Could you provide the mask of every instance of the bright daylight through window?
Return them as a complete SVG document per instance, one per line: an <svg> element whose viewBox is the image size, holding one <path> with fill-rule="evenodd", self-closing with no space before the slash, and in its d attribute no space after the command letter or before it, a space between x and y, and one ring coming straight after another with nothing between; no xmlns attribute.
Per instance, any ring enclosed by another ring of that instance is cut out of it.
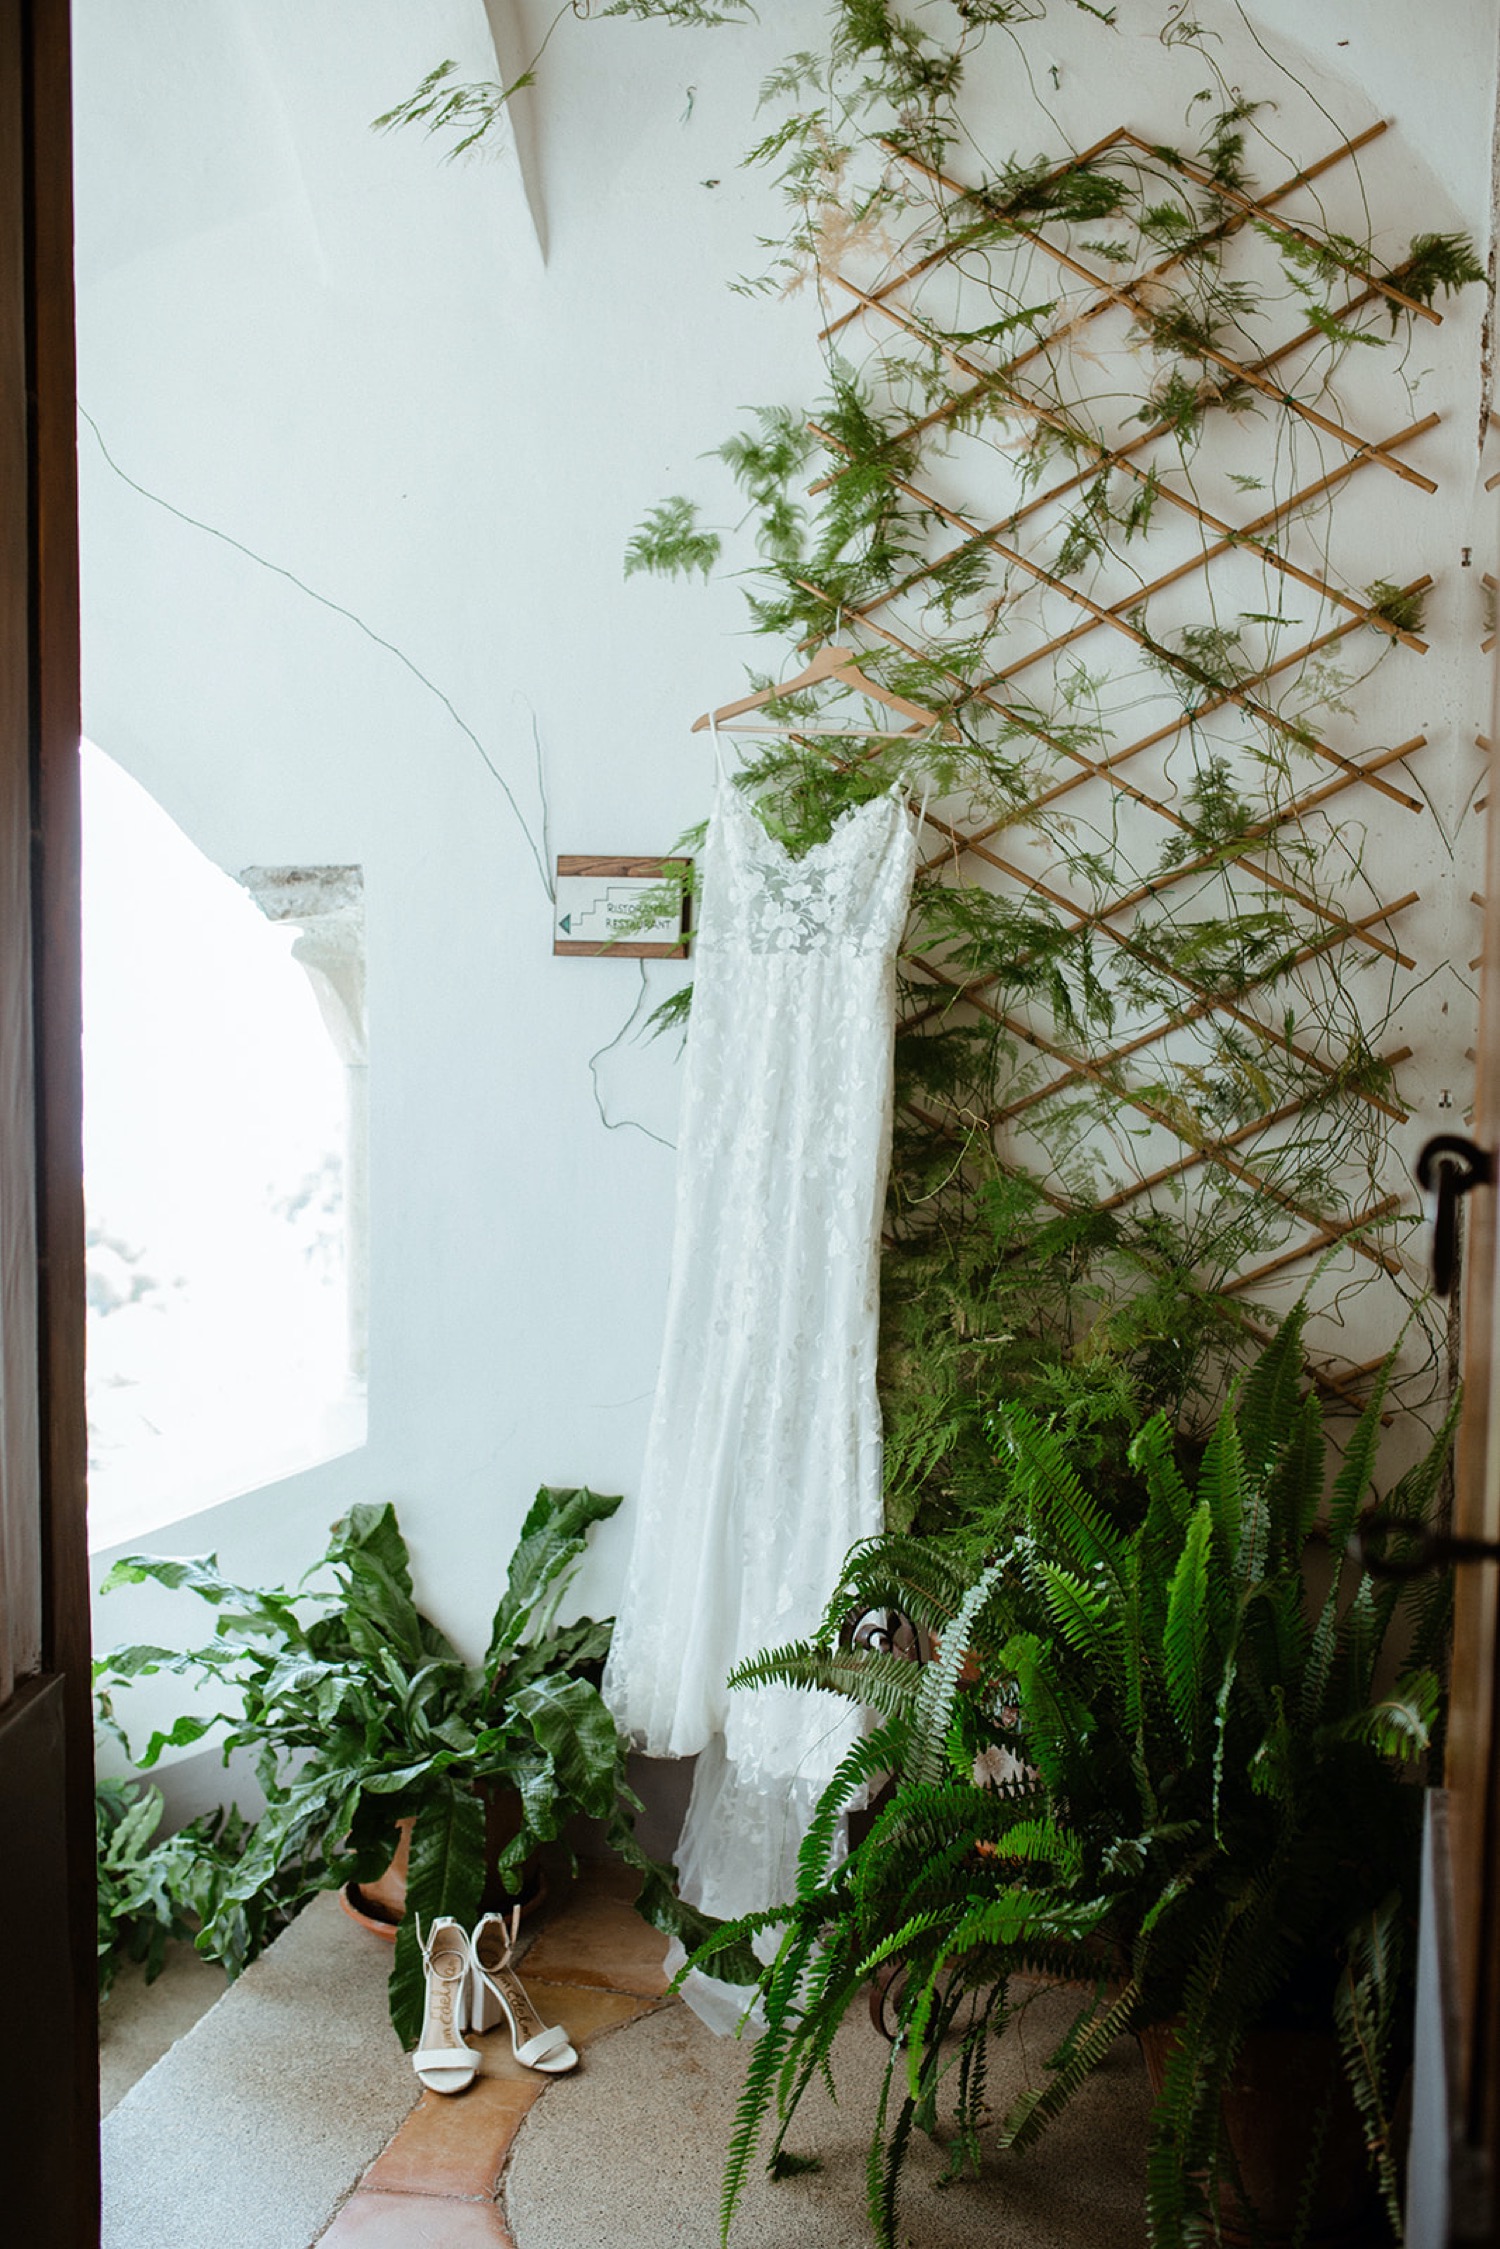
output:
<svg viewBox="0 0 1500 2249"><path fill-rule="evenodd" d="M258 888L255 897L198 851L147 793L97 748L86 747L84 767L85 1139L89 1292L90 1544L109 1547L363 1442L362 1305L351 1303L350 1191L351 1054L331 1037L328 981L292 955L300 924Z"/></svg>

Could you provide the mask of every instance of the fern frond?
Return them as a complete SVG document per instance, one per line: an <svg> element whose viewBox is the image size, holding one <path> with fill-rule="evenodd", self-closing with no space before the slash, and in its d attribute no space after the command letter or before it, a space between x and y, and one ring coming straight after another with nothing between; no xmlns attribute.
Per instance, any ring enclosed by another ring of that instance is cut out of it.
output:
<svg viewBox="0 0 1500 2249"><path fill-rule="evenodd" d="M826 1878L839 1824L854 1795L874 1776L899 1764L908 1735L905 1726L887 1724L857 1741L845 1755L821 1796L798 1853L798 1888L819 1884Z"/></svg>
<svg viewBox="0 0 1500 2249"><path fill-rule="evenodd" d="M1310 1728L1323 1720L1336 1649L1338 1618L1334 1592L1331 1592L1320 1610L1313 1634L1302 1678L1299 1705L1300 1722Z"/></svg>
<svg viewBox="0 0 1500 2249"><path fill-rule="evenodd" d="M1097 1932L1109 1914L1112 1901L1107 1898L1070 1900L1051 1891L1033 1890L1017 1883L980 1905L958 1924L945 1948L945 1957L982 1946L1003 1948L1036 1942L1081 1944Z"/></svg>
<svg viewBox="0 0 1500 2249"><path fill-rule="evenodd" d="M1381 1502L1380 1512L1396 1521L1424 1526L1430 1522L1443 1483L1462 1410L1462 1393L1453 1397L1443 1421L1424 1454L1401 1477ZM1405 1581L1394 1579L1377 1587L1378 1642L1382 1644L1396 1613L1411 1590ZM1435 1650L1418 1655L1418 1665L1433 1661ZM1448 1581L1448 1573L1439 1573L1440 1580Z"/></svg>
<svg viewBox="0 0 1500 2249"><path fill-rule="evenodd" d="M1309 1306L1304 1298L1288 1313L1268 1346L1251 1369L1240 1388L1237 1415L1246 1468L1252 1481L1263 1482L1285 1447L1287 1432L1297 1416L1305 1374L1304 1333Z"/></svg>
<svg viewBox="0 0 1500 2249"><path fill-rule="evenodd" d="M1315 1390L1310 1390L1293 1412L1280 1456L1273 1465L1268 1485L1272 1524L1280 1539L1273 1565L1288 1570L1298 1566L1324 1495L1326 1443L1322 1410Z"/></svg>
<svg viewBox="0 0 1500 2249"><path fill-rule="evenodd" d="M729 2231L774 2093L777 2076L795 2026L795 2000L805 1964L815 1940L814 1928L793 1926L788 1932L761 1986L767 2025L752 2051L736 2110L721 2192L720 2242L727 2242Z"/></svg>
<svg viewBox="0 0 1500 2249"><path fill-rule="evenodd" d="M1385 1698L1358 1709L1346 1717L1319 1730L1317 1741L1363 1743L1397 1762L1412 1762L1425 1755L1430 1747L1442 1693L1437 1677L1428 1670L1405 1675Z"/></svg>
<svg viewBox="0 0 1500 2249"><path fill-rule="evenodd" d="M1177 1464L1174 1434L1165 1414L1156 1414L1137 1432L1129 1447L1129 1462L1143 1475L1151 1501L1160 1503L1167 1520L1184 1530L1193 1512L1194 1503Z"/></svg>
<svg viewBox="0 0 1500 2249"><path fill-rule="evenodd" d="M738 1689L770 1685L821 1689L875 1709L890 1721L908 1717L916 1703L926 1667L918 1667L902 1657L855 1647L826 1651L807 1641L770 1650L736 1667L729 1675L728 1686Z"/></svg>
<svg viewBox="0 0 1500 2249"><path fill-rule="evenodd" d="M720 557L723 541L718 533L701 528L695 503L678 494L652 507L627 544L624 559L624 576L646 573L672 577L700 574L707 580Z"/></svg>
<svg viewBox="0 0 1500 2249"><path fill-rule="evenodd" d="M1050 1614L1072 1651L1088 1666L1119 1680L1121 1676L1119 1645L1123 1627L1107 1586L1091 1585L1056 1564L1044 1561L1037 1568Z"/></svg>
<svg viewBox="0 0 1500 2249"><path fill-rule="evenodd" d="M955 1615L971 1580L971 1574L935 1539L896 1535L883 1535L857 1544L846 1557L838 1587L830 1602L818 1637L832 1645L851 1612L885 1607L900 1610L928 1629L940 1631Z"/></svg>
<svg viewBox="0 0 1500 2249"><path fill-rule="evenodd" d="M999 2145L1017 2153L1031 2146L1108 2056L1117 2039L1135 2029L1142 1995L1132 1979L1101 2014L1094 2003L1085 2005L1060 2050L1061 2061L1046 2085L1027 2089L1012 2105L1000 2127ZM1075 2035L1080 2023L1088 2026L1082 2036Z"/></svg>
<svg viewBox="0 0 1500 2249"><path fill-rule="evenodd" d="M1083 1871L1083 1850L1079 1839L1049 1814L1018 1819L1003 1828L998 1851L1006 1861L1036 1861L1050 1865L1060 1883L1069 1888L1080 1879Z"/></svg>
<svg viewBox="0 0 1500 2249"><path fill-rule="evenodd" d="M1393 1893L1360 1922L1350 1934L1348 1955L1334 1995L1334 2018L1346 2076L1364 2127L1367 2148L1395 2238L1400 2240L1402 2221L1393 2126L1388 2099L1387 2061L1399 2000L1403 1910L1400 1893Z"/></svg>
<svg viewBox="0 0 1500 2249"><path fill-rule="evenodd" d="M1335 1696L1346 1710L1358 1711L1369 1699L1376 1660L1379 1652L1377 1603L1373 1580L1362 1575L1339 1623L1332 1680Z"/></svg>
<svg viewBox="0 0 1500 2249"><path fill-rule="evenodd" d="M1007 1450L1015 1495L1046 1524L1073 1565L1088 1571L1100 1563L1121 1578L1126 1566L1126 1544L1099 1507L1087 1497L1060 1436L1040 1424L1023 1407L1002 1407L993 1418L993 1432Z"/></svg>
<svg viewBox="0 0 1500 2249"><path fill-rule="evenodd" d="M917 2108L910 2096L903 2099L895 2126L886 2135L886 2122L898 2055L894 2047L883 2078L876 2125L867 2167L867 2207L879 2249L897 2249L895 2229L900 2181Z"/></svg>
<svg viewBox="0 0 1500 2249"><path fill-rule="evenodd" d="M1359 1417L1330 1492L1328 1531L1330 1547L1335 1555L1343 1555L1373 1478L1381 1431L1381 1417L1392 1371L1392 1361L1388 1358L1382 1365L1369 1401Z"/></svg>
<svg viewBox="0 0 1500 2249"><path fill-rule="evenodd" d="M1242 1540L1245 1536L1248 1498L1246 1467L1236 1413L1231 1404L1219 1417L1205 1452L1198 1487L1199 1502L1210 1510L1216 1564L1214 1576L1218 1583L1227 1583L1232 1576L1247 1574L1240 1569Z"/></svg>
<svg viewBox="0 0 1500 2249"><path fill-rule="evenodd" d="M916 1692L912 1747L909 1753L909 1768L914 1781L931 1783L943 1776L946 1760L946 1746L960 1679L967 1658L972 1628L994 1592L1000 1576L1000 1565L994 1564L983 1571L968 1590L936 1660L922 1667Z"/></svg>
<svg viewBox="0 0 1500 2249"><path fill-rule="evenodd" d="M1208 1581L1209 1554L1215 1528L1211 1500L1205 1496L1196 1509L1170 1583L1162 1652L1165 1678L1172 1711L1184 1743L1191 1750L1197 1743L1204 1721L1203 1695L1210 1628Z"/></svg>
<svg viewBox="0 0 1500 2249"><path fill-rule="evenodd" d="M1018 1752L1037 1768L1047 1785L1062 1795L1077 1776L1077 1751L1096 1729L1086 1705L1058 1673L1049 1644L1035 1633L1020 1633L1001 1648L999 1663L1018 1682L1020 1718Z"/></svg>

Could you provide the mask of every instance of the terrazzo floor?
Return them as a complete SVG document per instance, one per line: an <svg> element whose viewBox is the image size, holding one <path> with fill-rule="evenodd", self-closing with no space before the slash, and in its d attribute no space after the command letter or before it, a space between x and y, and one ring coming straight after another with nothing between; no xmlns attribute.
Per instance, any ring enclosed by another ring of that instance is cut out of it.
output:
<svg viewBox="0 0 1500 2249"><path fill-rule="evenodd" d="M748 2048L710 2034L666 1989L665 1940L634 1913L632 1877L617 1867L586 1863L574 1885L559 1885L521 1966L542 2019L563 2023L582 2056L578 2072L550 2079L517 2064L505 2029L467 2036L481 2057L477 2082L457 2098L419 2091L383 2019L387 1946L320 1898L234 1989L120 2100L105 2129L109 2249L538 2249L711 2249L718 2237L718 2188ZM939 2188L943 2158L922 2142L914 2149L902 2227L913 2249L1136 2249L1143 2241L1143 2156L1148 2093L1134 2045L1124 2045L1036 2155L987 2165L982 2179ZM841 2105L818 2093L799 2120L793 2143L820 2158L817 2170L777 2183L752 2171L732 2249L868 2249L863 2155L887 2048L860 2016L842 2029L836 2055ZM152 2009L127 1987L111 2030L114 2091L214 1989L182 1963ZM992 2055L995 2102L1005 2106L1054 2045L1066 2002L1047 1994ZM314 1980L326 2051L306 2051L308 1979ZM169 2127L191 2114L192 2133ZM216 2101L214 2131L200 2129Z"/></svg>

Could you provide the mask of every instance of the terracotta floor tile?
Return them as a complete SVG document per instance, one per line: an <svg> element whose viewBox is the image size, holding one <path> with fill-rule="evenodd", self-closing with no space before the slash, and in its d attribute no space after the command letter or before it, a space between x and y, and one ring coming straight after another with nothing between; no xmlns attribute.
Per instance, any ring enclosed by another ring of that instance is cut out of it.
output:
<svg viewBox="0 0 1500 2249"><path fill-rule="evenodd" d="M514 2249L492 2198L517 2130L535 2100L550 2090L558 2100L567 2098L568 2076L552 2079L516 2063L506 2028L469 2038L482 2060L478 2082L465 2094L449 2098L424 2092L322 2240L332 2249ZM585 1866L576 1884L566 1888L524 1956L523 1973L545 2020L561 2023L578 2047L650 2010L667 1988L661 1965L667 1942L633 1911L634 1878L622 1867Z"/></svg>
<svg viewBox="0 0 1500 2249"><path fill-rule="evenodd" d="M545 2084L545 2076L516 2061L508 2029L503 2025L488 2033L466 2032L466 2041L480 2054L480 2078L505 2081L510 2084L533 2089ZM446 2106L458 2105L471 2096L448 2097L424 2094L423 2100L442 2101ZM549 2021L559 2019L560 2011L555 2002L543 2011Z"/></svg>
<svg viewBox="0 0 1500 2249"><path fill-rule="evenodd" d="M447 2097L426 2092L366 2174L364 2189L424 2196L493 2197L517 2127L544 2088L535 2073L526 2073L526 2083L513 2076L485 2072L466 2094Z"/></svg>
<svg viewBox="0 0 1500 2249"><path fill-rule="evenodd" d="M361 2191L349 2200L320 2239L317 2249L514 2249L513 2240L496 2206L491 2201L462 2201L451 2198Z"/></svg>
<svg viewBox="0 0 1500 2249"><path fill-rule="evenodd" d="M663 1995L668 1981L662 1969L667 1940L636 1913L631 1901L638 1883L625 1868L591 1867L583 1868L578 1882L554 1910L527 1951L522 1968L524 1978L652 1997Z"/></svg>
<svg viewBox="0 0 1500 2249"><path fill-rule="evenodd" d="M581 2047L595 2037L651 2011L654 2003L643 1995L608 1988L551 1983L529 1972L526 1981L540 2013L549 2022L557 2022L566 2028L575 2047ZM567 2083L566 2075L554 2080L559 2084Z"/></svg>
<svg viewBox="0 0 1500 2249"><path fill-rule="evenodd" d="M426 2091L366 2174L363 2189L409 2195L464 2197L493 2196L516 2130L532 2104L555 2081L516 2062L504 2027L485 2034L469 2033L469 2042L482 2057L479 2080L463 2095L443 2096ZM543 2018L563 2024L577 2045L651 2010L639 1995L601 1989L543 1985L540 1978L530 1976Z"/></svg>

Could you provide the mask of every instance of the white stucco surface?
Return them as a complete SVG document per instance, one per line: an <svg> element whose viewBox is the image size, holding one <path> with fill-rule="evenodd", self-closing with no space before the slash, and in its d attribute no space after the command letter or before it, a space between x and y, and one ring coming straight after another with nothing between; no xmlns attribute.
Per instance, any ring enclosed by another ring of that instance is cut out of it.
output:
<svg viewBox="0 0 1500 2249"><path fill-rule="evenodd" d="M630 1483L654 1376L670 1214L671 1150L637 1130L602 1128L587 1058L616 1034L638 994L636 964L552 959L549 903L528 840L452 704L512 789L541 848L540 762L550 851L660 851L704 808L708 756L686 723L739 682L740 596L621 579L623 546L648 504L690 481L747 401L810 394L817 360L801 307L747 302L724 289L773 218L768 188L734 169L780 28L736 42L626 24L567 28L538 98L537 140L551 261L544 266L512 166L487 160L446 167L419 134L372 135L368 123L449 54L468 78L496 74L480 0L174 5L78 11L81 386L83 426L88 728L220 863L359 863L364 869L371 1026L372 1280L369 1446L338 1462L150 1537L154 1547L216 1547L235 1571L295 1574L318 1550L328 1520L357 1496L397 1500L430 1606L465 1640L480 1640L523 1508L539 1482ZM600 1062L605 1109L672 1136L676 1042ZM104 1608L101 1637L201 1625L178 1604L146 1627L144 1593ZM686 973L665 963L649 970L652 1004Z"/></svg>
<svg viewBox="0 0 1500 2249"><path fill-rule="evenodd" d="M371 1284L368 1444L333 1462L177 1523L152 1546L218 1552L232 1572L283 1577L307 1565L333 1516L356 1498L394 1499L413 1546L424 1604L467 1645L480 1644L517 1523L540 1481L633 1489L656 1365L670 1231L675 1042L616 1049L590 1074L640 993L636 963L554 960L539 860L560 852L662 852L707 808L710 755L691 717L734 693L752 657L739 587L622 578L624 544L652 501L687 490L723 525L739 512L724 471L703 458L760 403L806 404L820 388L813 302L730 292L780 218L771 180L740 168L765 71L822 25L812 0L772 0L757 26L702 32L627 21L562 22L517 122L522 147L447 166L417 132L376 136L369 124L449 55L468 79L497 72L482 0L78 0L79 310L87 729L221 865L359 864L364 871L370 1038ZM1405 0L1261 0L1252 17L1266 40L1307 42L1328 118L1256 51L1240 11L1213 0L1226 76L1283 100L1291 169L1381 113L1391 117L1374 216L1400 243L1419 226L1488 230L1495 12L1479 0L1444 0L1415 17ZM1163 69L1186 101L1202 71L1156 40L1166 6L1126 0L1112 41L1071 10L1056 14L1054 116L1079 146L1133 112L1168 132L1182 104L1130 92ZM1458 579L1460 546L1491 546L1477 482L1478 308L1471 305L1435 456L1444 486L1419 563L1440 578L1433 620L1473 649L1472 578ZM1433 652L1420 690L1451 746L1450 796L1470 789L1480 667ZM141 1592L105 1604L99 1637L171 1637L204 1621ZM539 42L549 11L495 0L508 71ZM608 1607L624 1533L619 1520L600 1536L586 1597ZM998 41L986 61L997 100L1017 99L1014 55ZM1038 108L1021 108L1022 154L1054 138ZM652 1004L690 971L652 963Z"/></svg>

